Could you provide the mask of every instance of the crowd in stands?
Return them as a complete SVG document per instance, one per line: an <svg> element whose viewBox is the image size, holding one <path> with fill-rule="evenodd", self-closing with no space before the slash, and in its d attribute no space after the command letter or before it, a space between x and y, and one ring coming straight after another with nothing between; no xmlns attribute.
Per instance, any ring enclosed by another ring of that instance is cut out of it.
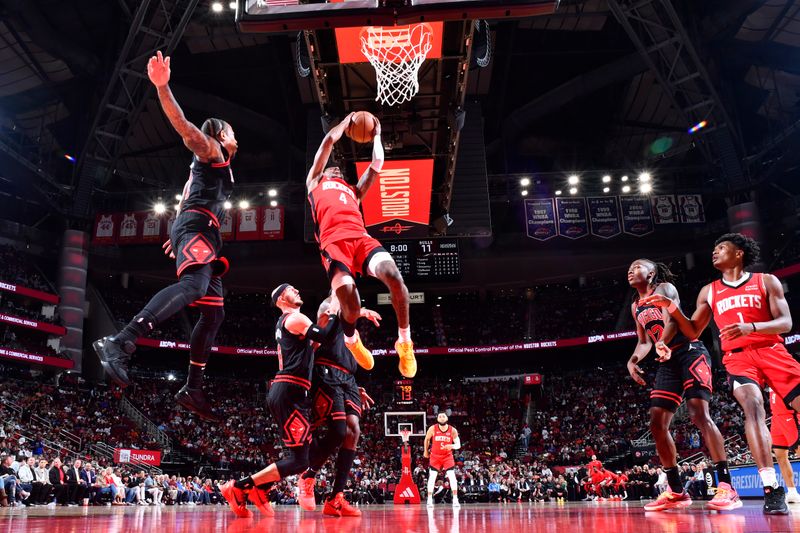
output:
<svg viewBox="0 0 800 533"><path fill-rule="evenodd" d="M55 293L55 289L40 273L34 262L23 252L9 245L0 245L0 281L11 283L46 292Z"/></svg>

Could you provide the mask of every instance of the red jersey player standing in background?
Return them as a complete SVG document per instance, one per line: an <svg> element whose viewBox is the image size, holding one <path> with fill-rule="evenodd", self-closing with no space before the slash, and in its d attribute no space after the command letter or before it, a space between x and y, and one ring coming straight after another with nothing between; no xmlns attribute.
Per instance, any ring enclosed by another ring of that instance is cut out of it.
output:
<svg viewBox="0 0 800 533"><path fill-rule="evenodd" d="M441 411L437 416L437 424L431 425L426 434L423 449L425 458L430 458L429 465L429 472L427 506L433 507L433 493L439 472L445 473L449 481L453 496L452 505L460 508L457 492L457 482L455 474L455 461L452 451L460 449L461 445L457 430L448 424L448 415Z"/></svg>
<svg viewBox="0 0 800 533"><path fill-rule="evenodd" d="M794 482L794 472L789 457L789 451L794 449L796 456L800 451L800 413L787 408L784 402L780 400L774 391L770 391L771 422L770 431L773 451L780 469L781 475L787 488L786 503L800 503L800 497Z"/></svg>
<svg viewBox="0 0 800 533"><path fill-rule="evenodd" d="M690 320L685 316L675 302L663 295L654 295L644 299L641 303L666 307L684 334L691 338L697 338L707 326L712 317L720 331L721 348L724 354L722 361L729 375L734 395L744 410L746 435L750 451L758 468L765 492L764 514L788 514L783 487L779 487L771 455L771 443L770 432L766 425L762 390L767 384L787 407L800 412L800 365L785 348L781 334L789 332L792 327L792 320L781 283L774 275L746 272L745 268L757 261L760 250L758 244L752 239L738 233L729 233L717 239L712 256L713 266L723 274L721 278L703 287L698 296L696 309Z"/></svg>
<svg viewBox="0 0 800 533"><path fill-rule="evenodd" d="M379 242L367 233L360 208L360 202L380 172L385 157L380 137L380 123L375 119L372 162L355 186L348 184L338 166L325 168L334 146L341 138L352 119L353 112L340 123L328 131L319 148L306 180L308 196L316 228L315 233L332 288L341 304L341 317L346 346L361 367L370 370L374 365L373 355L361 342L355 325L360 316L360 299L355 282L355 276L362 273L379 279L389 289L398 324L398 340L394 345L399 357L399 370L407 379L415 376L417 368L410 331L409 299L408 290L392 257Z"/></svg>

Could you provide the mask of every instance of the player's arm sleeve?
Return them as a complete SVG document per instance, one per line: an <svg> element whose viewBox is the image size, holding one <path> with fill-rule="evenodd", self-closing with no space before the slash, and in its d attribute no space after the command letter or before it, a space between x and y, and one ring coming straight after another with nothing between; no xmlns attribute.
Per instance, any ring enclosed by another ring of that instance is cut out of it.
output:
<svg viewBox="0 0 800 533"><path fill-rule="evenodd" d="M456 431L454 438L453 437L452 448L453 450L457 450L461 448L461 444L460 437Z"/></svg>
<svg viewBox="0 0 800 533"><path fill-rule="evenodd" d="M306 337L321 344L328 341L335 331L338 323L338 316L332 315L325 326L323 327L317 324L311 324L305 332Z"/></svg>
<svg viewBox="0 0 800 533"><path fill-rule="evenodd" d="M375 135L373 142L372 162L360 178L357 185L357 191L359 199L363 199L369 189L372 185L374 181L380 173L384 163L384 151L380 135Z"/></svg>
<svg viewBox="0 0 800 533"><path fill-rule="evenodd" d="M672 319L671 315L667 312L662 314L665 326L660 339L659 340L664 342L668 346L678 332L679 328L676 320ZM657 288L655 292L663 295L669 298L674 302L676 306L680 307L680 301L678 292L674 285L670 283L662 283Z"/></svg>

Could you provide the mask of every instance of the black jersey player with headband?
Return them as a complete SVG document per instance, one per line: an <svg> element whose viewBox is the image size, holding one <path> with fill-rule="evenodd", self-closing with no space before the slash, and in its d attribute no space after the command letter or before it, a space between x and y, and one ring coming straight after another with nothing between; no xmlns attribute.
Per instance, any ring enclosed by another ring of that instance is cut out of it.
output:
<svg viewBox="0 0 800 533"><path fill-rule="evenodd" d="M166 254L175 259L178 281L157 293L120 333L97 340L93 344L107 374L114 382L123 387L129 385L128 366L137 338L149 335L156 326L188 306L196 306L200 311L200 317L192 332L190 340L190 361L187 384L175 395L179 404L205 419L218 421L202 389L203 374L213 342L224 317L222 279L228 268L228 261L220 255L222 244L220 221L224 215L224 204L232 193L234 181L230 163L238 148L233 129L226 121L211 117L199 128L187 120L170 89L170 58L159 53L148 61L148 77L156 88L160 104L171 124L193 155L189 177L184 187L176 219L164 248Z"/></svg>

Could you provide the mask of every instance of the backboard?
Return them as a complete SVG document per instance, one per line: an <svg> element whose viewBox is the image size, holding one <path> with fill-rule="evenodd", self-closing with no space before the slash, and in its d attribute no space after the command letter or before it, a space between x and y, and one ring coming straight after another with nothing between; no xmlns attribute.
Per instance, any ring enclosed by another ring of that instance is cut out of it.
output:
<svg viewBox="0 0 800 533"><path fill-rule="evenodd" d="M384 422L385 436L390 437L401 437L400 431L405 429L411 431L410 437L424 437L427 430L427 420L425 412L397 411L386 411L384 414Z"/></svg>

